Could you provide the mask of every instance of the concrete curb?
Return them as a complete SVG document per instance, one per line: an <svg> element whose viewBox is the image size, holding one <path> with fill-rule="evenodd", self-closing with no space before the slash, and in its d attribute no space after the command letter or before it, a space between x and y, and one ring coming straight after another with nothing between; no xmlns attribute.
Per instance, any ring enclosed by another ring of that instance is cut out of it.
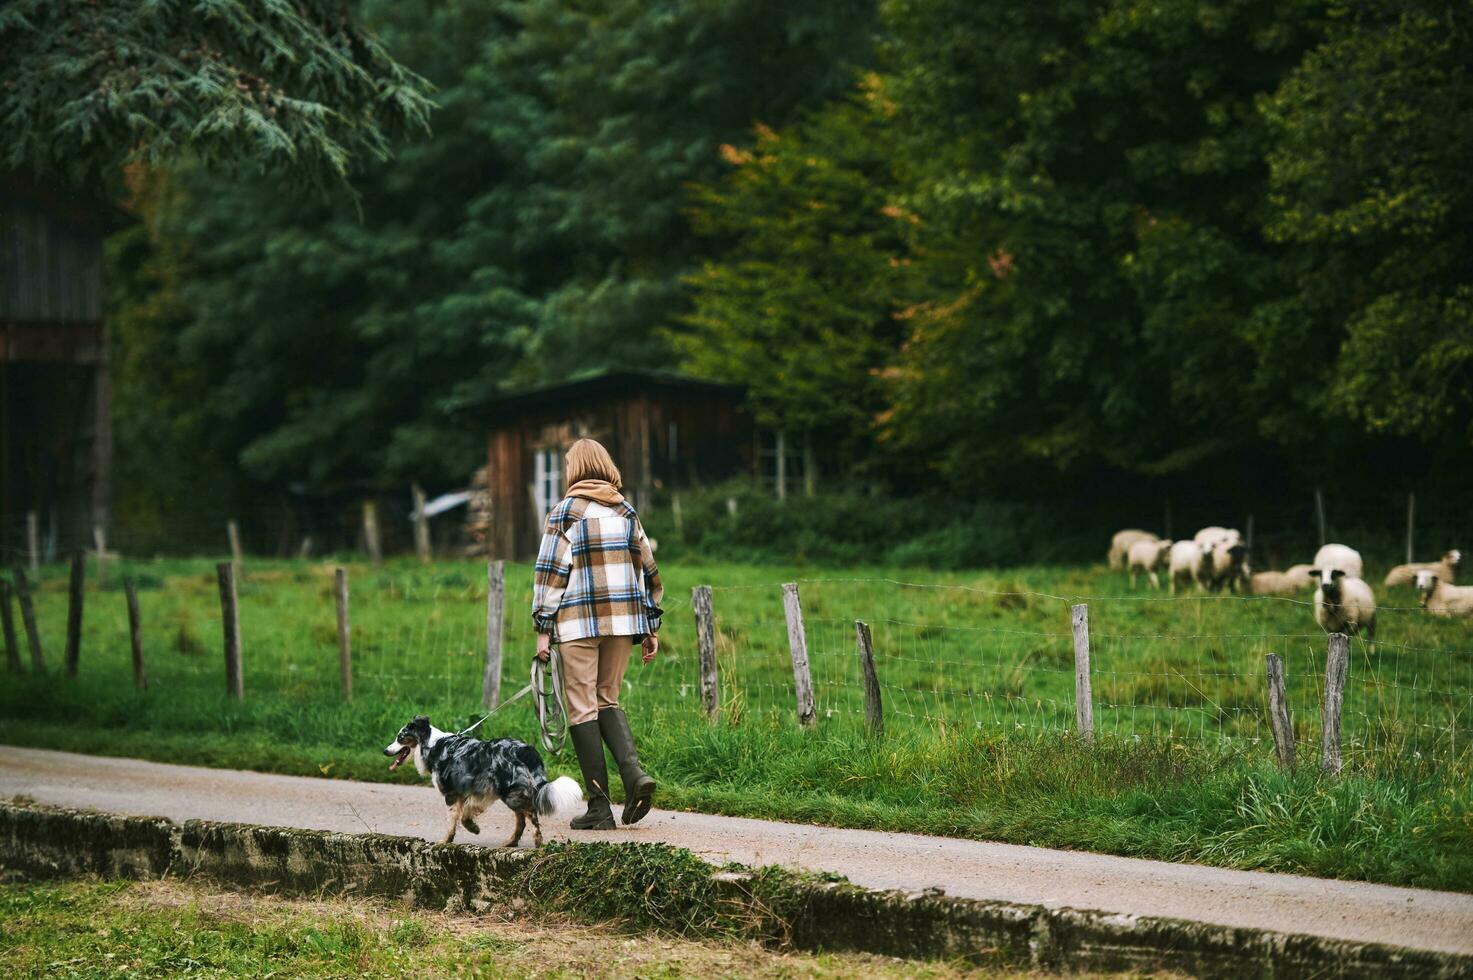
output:
<svg viewBox="0 0 1473 980"><path fill-rule="evenodd" d="M781 934L798 949L858 951L913 958L964 958L974 962L1058 970L1176 970L1200 976L1294 978L1325 977L1432 978L1473 977L1473 956L1331 940L1311 936L1217 926L1181 920L944 897L938 892L877 891L786 872L711 869L723 901L744 914L759 939ZM0 805L0 867L39 877L157 878L166 875L195 876L287 894L372 896L426 908L477 912L514 901L519 872L535 852L464 845L432 845L419 840L376 834L350 834L198 821L175 824L167 820L14 803Z"/></svg>

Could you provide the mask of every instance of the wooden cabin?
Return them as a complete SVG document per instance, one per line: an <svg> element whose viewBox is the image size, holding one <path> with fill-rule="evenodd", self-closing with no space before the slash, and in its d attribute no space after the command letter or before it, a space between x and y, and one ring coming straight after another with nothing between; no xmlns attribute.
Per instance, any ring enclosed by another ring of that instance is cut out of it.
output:
<svg viewBox="0 0 1473 980"><path fill-rule="evenodd" d="M104 307L102 240L124 218L112 209L19 174L0 175L0 511L8 534L26 513L36 513L49 540L86 541L93 525L106 526L109 520L111 454L111 384Z"/></svg>
<svg viewBox="0 0 1473 980"><path fill-rule="evenodd" d="M655 491L713 482L753 472L759 451L756 429L742 406L744 393L740 387L656 372L616 371L581 380L512 393L474 407L473 412L488 424L488 471L491 517L490 552L497 557L524 560L535 556L545 513L561 499L564 487L563 455L576 438L595 438L606 446L622 473L625 494L638 509L647 506Z"/></svg>

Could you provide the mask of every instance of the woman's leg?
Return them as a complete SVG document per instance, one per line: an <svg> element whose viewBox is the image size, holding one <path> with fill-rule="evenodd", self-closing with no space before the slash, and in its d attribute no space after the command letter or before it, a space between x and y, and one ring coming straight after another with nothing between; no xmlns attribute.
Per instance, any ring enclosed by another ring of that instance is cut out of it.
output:
<svg viewBox="0 0 1473 980"><path fill-rule="evenodd" d="M571 820L572 829L612 829L615 825L607 794L608 776L597 713L597 687L599 656L599 638L589 638L562 642L559 649L569 724L569 738L573 743L583 777L588 800L587 812Z"/></svg>
<svg viewBox="0 0 1473 980"><path fill-rule="evenodd" d="M641 768L634 740L625 714L618 704L623 678L631 653L632 637L608 637L600 645L597 689L599 727L618 765L625 792L625 803L621 820L626 824L635 823L648 813L656 784Z"/></svg>

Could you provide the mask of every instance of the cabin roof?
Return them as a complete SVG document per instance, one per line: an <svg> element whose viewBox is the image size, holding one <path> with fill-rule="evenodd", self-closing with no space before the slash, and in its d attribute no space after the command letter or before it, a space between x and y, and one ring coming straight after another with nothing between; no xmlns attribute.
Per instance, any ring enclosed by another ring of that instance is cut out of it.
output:
<svg viewBox="0 0 1473 980"><path fill-rule="evenodd" d="M463 412L486 421L500 421L562 405L597 400L625 394L644 393L655 395L691 395L740 399L744 393L742 386L694 378L673 372L622 369L602 372L561 382L515 390L460 406Z"/></svg>

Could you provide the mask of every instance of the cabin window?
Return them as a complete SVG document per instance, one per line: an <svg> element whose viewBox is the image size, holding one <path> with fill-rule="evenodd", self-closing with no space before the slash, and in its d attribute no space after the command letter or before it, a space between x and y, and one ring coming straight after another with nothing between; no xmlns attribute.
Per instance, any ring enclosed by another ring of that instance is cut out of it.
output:
<svg viewBox="0 0 1473 980"><path fill-rule="evenodd" d="M534 453L534 499L539 518L544 517L561 498L562 476L561 472L562 454L557 448L538 450Z"/></svg>

